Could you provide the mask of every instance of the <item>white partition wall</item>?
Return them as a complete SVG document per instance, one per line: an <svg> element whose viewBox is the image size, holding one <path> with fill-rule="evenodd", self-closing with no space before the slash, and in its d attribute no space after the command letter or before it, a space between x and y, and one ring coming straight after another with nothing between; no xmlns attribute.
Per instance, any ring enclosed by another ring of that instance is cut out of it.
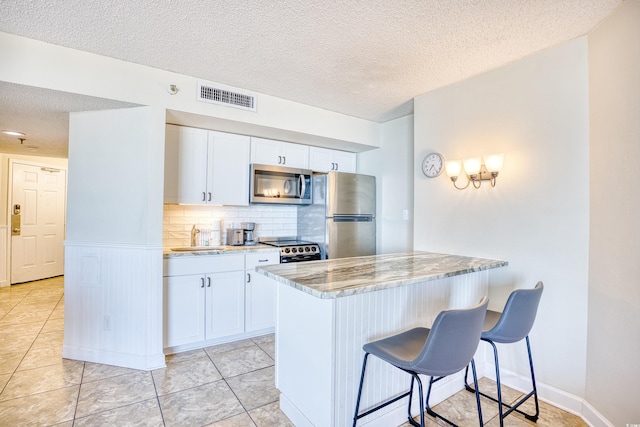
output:
<svg viewBox="0 0 640 427"><path fill-rule="evenodd" d="M145 107L118 110L72 113L70 118L67 238L65 245L65 325L63 357L147 370L165 366L162 347L162 223L163 171L165 110Z"/></svg>

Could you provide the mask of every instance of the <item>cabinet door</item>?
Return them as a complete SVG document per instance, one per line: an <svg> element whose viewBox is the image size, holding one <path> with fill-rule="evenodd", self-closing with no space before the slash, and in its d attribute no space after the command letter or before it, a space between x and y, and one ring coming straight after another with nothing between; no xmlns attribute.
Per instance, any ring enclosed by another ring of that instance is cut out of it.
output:
<svg viewBox="0 0 640 427"><path fill-rule="evenodd" d="M309 147L309 166L311 170L318 172L327 172L334 171L356 173L356 155L357 154L338 150L334 150L317 147Z"/></svg>
<svg viewBox="0 0 640 427"><path fill-rule="evenodd" d="M163 281L164 289L164 321L163 346L166 348L203 341L205 337L205 324L204 299L205 295L204 276L200 275L188 275L184 276L165 277Z"/></svg>
<svg viewBox="0 0 640 427"><path fill-rule="evenodd" d="M235 271L233 272L208 274L206 278L206 311L205 315L206 321L205 333L206 339L209 339L244 333L244 271Z"/></svg>
<svg viewBox="0 0 640 427"><path fill-rule="evenodd" d="M295 144L283 142L281 152L283 161L283 165L286 167L308 169L309 167L309 146L299 144Z"/></svg>
<svg viewBox="0 0 640 427"><path fill-rule="evenodd" d="M165 154L165 181L164 202L169 203L182 203L193 204L204 203L208 197L207 184L207 167L208 157L207 130L170 125L166 125Z"/></svg>
<svg viewBox="0 0 640 427"><path fill-rule="evenodd" d="M281 151L281 146L282 142L280 141L251 137L251 163L270 165L283 166L283 161Z"/></svg>
<svg viewBox="0 0 640 427"><path fill-rule="evenodd" d="M323 148L315 147L309 147L309 167L312 171L321 172L328 172L332 170L332 155L331 150Z"/></svg>
<svg viewBox="0 0 640 427"><path fill-rule="evenodd" d="M356 173L357 167L357 157L356 153L344 152L345 151L334 150L332 154L332 161L335 171L343 172Z"/></svg>
<svg viewBox="0 0 640 427"><path fill-rule="evenodd" d="M274 281L255 272L255 267L258 266L278 264L280 256L279 252L265 252L265 253L246 254L246 264L247 270L245 275L246 311L246 332L271 328L275 327L276 285Z"/></svg>
<svg viewBox="0 0 640 427"><path fill-rule="evenodd" d="M209 187L212 194L212 203L226 205L249 206L249 193L250 137L246 136L210 131L209 136L209 147L212 152L212 164L209 169L210 181Z"/></svg>

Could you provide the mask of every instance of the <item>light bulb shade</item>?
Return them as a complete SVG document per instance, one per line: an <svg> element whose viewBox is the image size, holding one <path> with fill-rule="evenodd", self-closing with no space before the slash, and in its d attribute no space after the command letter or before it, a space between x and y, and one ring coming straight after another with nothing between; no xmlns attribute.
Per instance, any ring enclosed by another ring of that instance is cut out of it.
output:
<svg viewBox="0 0 640 427"><path fill-rule="evenodd" d="M447 175L451 178L456 178L460 175L461 169L461 161L459 160L452 160L450 161L446 161L445 163L445 167Z"/></svg>
<svg viewBox="0 0 640 427"><path fill-rule="evenodd" d="M504 154L500 153L501 154L492 154L484 156L484 162L486 169L490 172L500 172L502 168L504 159Z"/></svg>
<svg viewBox="0 0 640 427"><path fill-rule="evenodd" d="M482 163L481 158L479 157L476 157L472 158L464 159L463 162L465 171L468 176L474 175L478 175L480 171Z"/></svg>

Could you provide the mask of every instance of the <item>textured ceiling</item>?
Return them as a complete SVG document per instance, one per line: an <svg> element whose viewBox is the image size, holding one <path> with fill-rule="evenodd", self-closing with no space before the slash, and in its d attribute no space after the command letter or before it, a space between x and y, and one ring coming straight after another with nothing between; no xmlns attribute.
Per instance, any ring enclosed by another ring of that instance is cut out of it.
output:
<svg viewBox="0 0 640 427"><path fill-rule="evenodd" d="M382 122L411 113L415 96L500 66L546 48L586 34L619 5L622 0L253 0L244 1L152 0L109 2L101 0L5 0L0 3L0 31L10 33L259 92L374 121Z"/></svg>
<svg viewBox="0 0 640 427"><path fill-rule="evenodd" d="M0 130L18 130L26 134L25 139L22 144L17 137L0 133L0 152L7 153L66 158L68 149L69 117L69 112L124 108L134 106L133 104L85 96L15 84L0 82Z"/></svg>

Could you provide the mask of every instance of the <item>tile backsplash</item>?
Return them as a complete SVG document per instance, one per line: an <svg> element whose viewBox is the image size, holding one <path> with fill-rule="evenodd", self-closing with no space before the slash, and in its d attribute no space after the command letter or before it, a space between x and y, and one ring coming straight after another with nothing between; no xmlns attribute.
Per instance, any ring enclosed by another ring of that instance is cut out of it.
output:
<svg viewBox="0 0 640 427"><path fill-rule="evenodd" d="M297 207L282 205L251 205L246 207L238 206L204 206L165 204L163 215L163 247L181 247L190 245L190 235L193 224L198 228L213 228L218 220L220 221L221 237L223 245L226 241L226 228L240 228L241 222L256 222L254 236L258 238L264 237L297 236Z"/></svg>

